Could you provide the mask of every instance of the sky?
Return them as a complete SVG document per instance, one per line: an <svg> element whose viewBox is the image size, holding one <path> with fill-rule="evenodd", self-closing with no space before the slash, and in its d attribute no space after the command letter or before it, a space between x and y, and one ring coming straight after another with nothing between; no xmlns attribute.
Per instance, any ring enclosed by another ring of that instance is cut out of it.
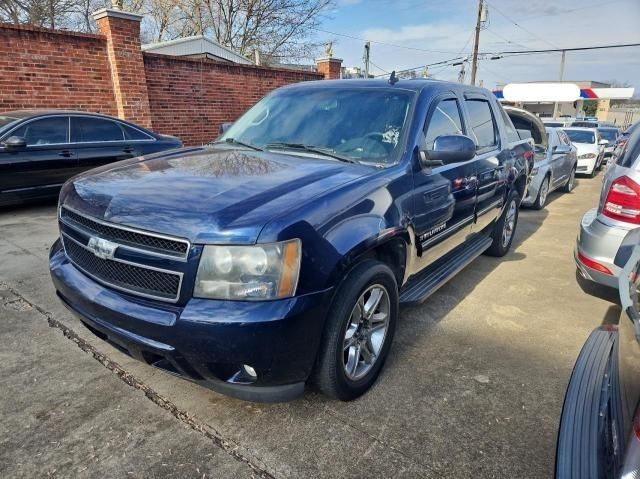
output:
<svg viewBox="0 0 640 479"><path fill-rule="evenodd" d="M344 59L343 66L361 66L365 39L371 41L371 73L377 74L409 68L471 54L478 2L473 0L337 0L335 8L328 12L315 38L321 41L333 41L333 56ZM640 0L555 0L488 0L488 23L480 36L480 51L495 52L534 49L564 48L640 42ZM617 49L566 53L564 80L584 80L629 82L640 93L640 46ZM494 88L497 83L550 80L557 80L559 76L561 53L549 53L538 55L514 56L497 60L482 60L479 64L478 77L487 88ZM460 66L433 67L429 69L434 78L456 81Z"/></svg>

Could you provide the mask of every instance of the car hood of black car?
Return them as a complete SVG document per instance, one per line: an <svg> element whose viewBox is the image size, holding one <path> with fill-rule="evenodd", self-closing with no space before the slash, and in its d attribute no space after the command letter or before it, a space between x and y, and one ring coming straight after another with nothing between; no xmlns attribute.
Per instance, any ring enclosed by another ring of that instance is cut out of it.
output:
<svg viewBox="0 0 640 479"><path fill-rule="evenodd" d="M261 230L270 219L344 184L371 172L370 167L330 159L248 150L223 146L213 147L178 150L145 158L125 161L90 171L69 182L62 191L61 203L81 213L105 221L130 227L186 238L195 243L255 243Z"/></svg>

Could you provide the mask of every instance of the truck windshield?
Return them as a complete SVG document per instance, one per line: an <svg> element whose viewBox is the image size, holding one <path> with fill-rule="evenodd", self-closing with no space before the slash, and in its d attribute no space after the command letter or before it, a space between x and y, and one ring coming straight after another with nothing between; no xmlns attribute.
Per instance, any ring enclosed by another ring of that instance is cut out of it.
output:
<svg viewBox="0 0 640 479"><path fill-rule="evenodd" d="M584 130L573 130L567 129L565 131L573 143L591 144L595 143L595 136L592 131Z"/></svg>
<svg viewBox="0 0 640 479"><path fill-rule="evenodd" d="M275 144L280 150L289 145L303 146L329 152L358 161L378 163L395 163L402 151L400 144L414 96L414 92L392 88L352 88L298 88L276 92L264 98L235 122L219 140L240 142L268 149ZM297 153L304 151L300 148L291 148Z"/></svg>

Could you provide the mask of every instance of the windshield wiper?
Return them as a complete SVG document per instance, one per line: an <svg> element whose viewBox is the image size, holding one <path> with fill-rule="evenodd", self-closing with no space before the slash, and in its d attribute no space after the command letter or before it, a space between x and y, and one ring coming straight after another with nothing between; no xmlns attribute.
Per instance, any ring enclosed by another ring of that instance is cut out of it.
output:
<svg viewBox="0 0 640 479"><path fill-rule="evenodd" d="M330 157L345 162L359 164L357 160L337 154L334 150L327 148L319 147L297 143L275 142L277 143L271 143L266 145L265 149L285 149L300 150L308 152Z"/></svg>
<svg viewBox="0 0 640 479"><path fill-rule="evenodd" d="M223 143L232 144L242 146L258 151L263 151L263 149L255 145L245 142L240 141L234 138L226 138L226 139L222 141L218 141L214 142L214 144L218 144Z"/></svg>

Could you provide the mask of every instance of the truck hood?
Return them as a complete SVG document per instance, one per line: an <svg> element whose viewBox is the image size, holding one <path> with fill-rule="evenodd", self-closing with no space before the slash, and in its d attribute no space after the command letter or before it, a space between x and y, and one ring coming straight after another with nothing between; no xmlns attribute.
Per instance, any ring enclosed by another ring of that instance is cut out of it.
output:
<svg viewBox="0 0 640 479"><path fill-rule="evenodd" d="M269 220L331 190L371 172L372 168L323 158L245 150L220 146L173 151L113 164L85 173L66 184L61 194L61 204L101 220L136 228L186 238L195 243L255 243L261 230Z"/></svg>

